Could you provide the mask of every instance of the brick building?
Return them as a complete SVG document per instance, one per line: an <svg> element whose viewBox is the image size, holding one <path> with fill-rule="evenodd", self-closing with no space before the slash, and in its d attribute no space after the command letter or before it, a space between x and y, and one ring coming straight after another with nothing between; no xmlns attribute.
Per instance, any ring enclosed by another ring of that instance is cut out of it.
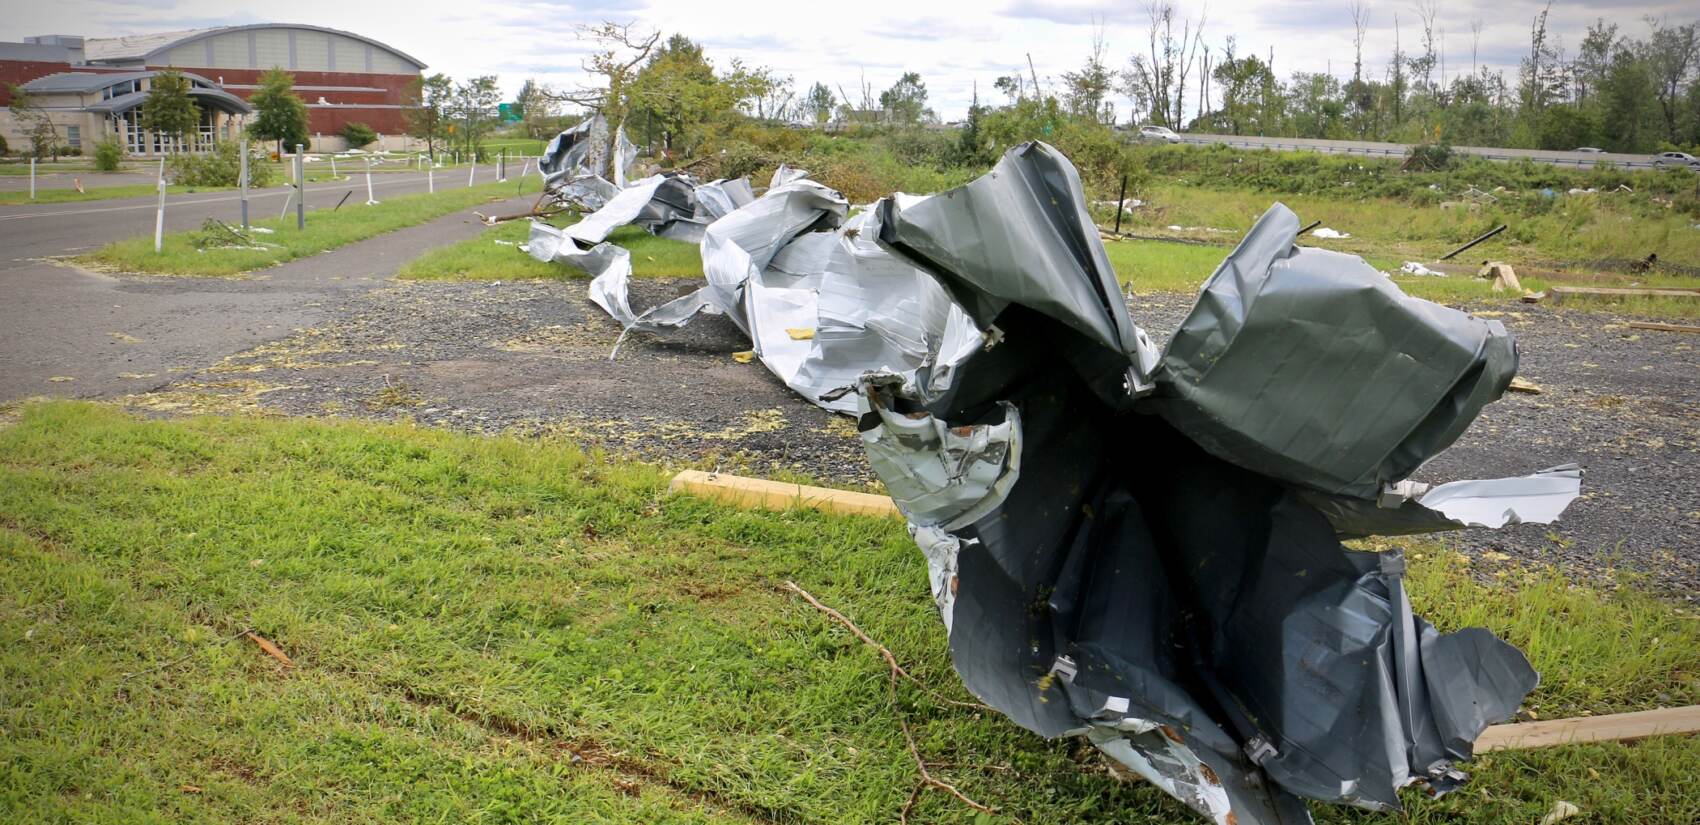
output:
<svg viewBox="0 0 1700 825"><path fill-rule="evenodd" d="M10 112L10 100L4 84L16 83L28 90L60 129L61 143L81 148L108 135L117 136L133 154L153 154L164 146L136 128L137 110L155 72L171 67L189 75L193 85L191 93L204 112L200 133L191 139L198 149L236 134L251 112L246 104L264 71L277 66L294 74L296 93L307 105L316 151L334 151L344 147L336 135L347 122L362 122L384 136L383 148L402 148L405 144L404 93L426 64L386 44L352 33L322 27L293 24L254 24L109 38L50 35L26 38L24 43L0 43L0 107L0 131L17 150L29 142Z"/></svg>

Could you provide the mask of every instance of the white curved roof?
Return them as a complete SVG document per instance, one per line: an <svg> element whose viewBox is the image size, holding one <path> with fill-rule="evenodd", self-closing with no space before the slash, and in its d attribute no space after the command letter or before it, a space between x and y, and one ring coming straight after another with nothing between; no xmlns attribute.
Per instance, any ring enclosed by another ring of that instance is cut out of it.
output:
<svg viewBox="0 0 1700 825"><path fill-rule="evenodd" d="M84 59L89 63L144 61L160 53L209 36L249 30L272 29L292 29L322 32L339 35L361 41L389 52L421 69L425 68L427 64L391 46L355 33L327 27L288 23L265 23L239 26L227 26L193 29L109 38L88 38L84 40Z"/></svg>

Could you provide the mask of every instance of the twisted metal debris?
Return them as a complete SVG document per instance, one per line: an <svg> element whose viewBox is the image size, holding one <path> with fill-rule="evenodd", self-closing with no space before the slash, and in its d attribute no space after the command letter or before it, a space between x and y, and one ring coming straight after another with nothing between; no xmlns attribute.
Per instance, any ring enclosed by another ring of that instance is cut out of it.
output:
<svg viewBox="0 0 1700 825"><path fill-rule="evenodd" d="M1443 794L1465 779L1457 769L1486 725L1510 716L1539 679L1522 653L1478 627L1444 635L1410 612L1401 554L1350 551L1340 538L1552 521L1579 492L1580 470L1570 465L1519 478L1426 485L1409 479L1506 389L1518 366L1515 344L1502 325L1406 296L1358 257L1295 246L1300 222L1284 205L1274 205L1212 276L1170 344L1160 353L1128 314L1072 165L1048 144L1015 147L987 176L938 196L893 195L851 218L839 193L786 169L759 198L734 184L655 176L617 192L598 213L564 230L533 224L530 254L589 270L591 297L628 329L661 334L702 312L723 313L749 335L764 366L813 403L859 416L860 437L923 553L956 670L975 696L1041 736L1079 735L1217 824L1309 823L1306 798L1393 811L1399 788L1418 783ZM690 295L639 313L628 305L629 255L604 240L614 226L631 222L683 236L700 224L706 285Z"/></svg>

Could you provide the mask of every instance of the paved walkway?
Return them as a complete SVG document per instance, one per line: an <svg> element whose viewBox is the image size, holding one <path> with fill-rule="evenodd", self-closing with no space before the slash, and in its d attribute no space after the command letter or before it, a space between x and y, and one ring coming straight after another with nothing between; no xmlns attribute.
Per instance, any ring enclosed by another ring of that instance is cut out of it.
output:
<svg viewBox="0 0 1700 825"><path fill-rule="evenodd" d="M107 276L39 260L0 260L0 402L38 395L97 398L143 391L165 384L179 372L333 318L345 300L383 285L402 265L428 249L476 236L484 229L468 209L422 224L265 270L241 279L146 276ZM530 201L519 199L480 208L507 212L522 209Z"/></svg>

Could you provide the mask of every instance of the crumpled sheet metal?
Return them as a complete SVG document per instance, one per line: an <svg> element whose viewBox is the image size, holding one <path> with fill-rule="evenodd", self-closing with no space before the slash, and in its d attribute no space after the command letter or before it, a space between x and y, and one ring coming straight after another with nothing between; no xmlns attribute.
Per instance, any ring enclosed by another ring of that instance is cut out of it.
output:
<svg viewBox="0 0 1700 825"><path fill-rule="evenodd" d="M818 405L849 415L858 403L847 391L870 368L911 374L930 365L937 385L948 383L950 364L981 342L982 333L931 278L878 245L878 217L869 211L845 223L849 205L839 193L806 178L804 171L781 166L767 191L756 199L746 179L695 184L687 178L657 176L637 182L609 200L603 208L563 230L534 221L528 249L535 258L569 263L593 275L588 296L628 330L657 333L681 326L701 311L725 314L748 336L761 363L791 388ZM645 226L657 234L689 241L676 230L691 226L700 242L706 285L693 293L638 313L629 303L630 255L604 240L613 229L626 224ZM903 196L903 202L918 203L925 199Z"/></svg>
<svg viewBox="0 0 1700 825"><path fill-rule="evenodd" d="M1215 823L1308 823L1306 798L1396 810L1398 788L1417 782L1448 791L1481 729L1510 715L1539 680L1522 653L1478 628L1443 635L1410 611L1400 554L1351 551L1339 543L1351 516L1376 533L1390 523L1423 529L1551 518L1577 493L1580 476L1573 466L1513 479L1420 487L1405 476L1453 440L1510 379L1516 353L1503 329L1401 295L1356 258L1295 249L1288 211L1278 205L1227 262L1159 360L1131 320L1083 213L1084 199L1072 166L1050 146L1029 144L1013 150L981 180L916 204L884 203L876 209L881 245L934 278L977 330L944 345L950 312L923 313L931 360L951 351L949 379L940 385L931 362L912 372L871 369L857 384L861 437L927 559L930 589L946 622L953 661L967 688L1019 724L1044 736L1079 734ZM1302 404L1257 369L1318 393L1319 404ZM1318 428L1325 423L1376 446L1368 451ZM1231 362L1218 377L1205 358Z"/></svg>
<svg viewBox="0 0 1700 825"><path fill-rule="evenodd" d="M625 137L623 124L615 129L611 138L608 123L603 115L597 114L558 134L547 144L537 163L547 185L578 177L600 177L617 187L624 187L626 174L632 169L637 157L637 148Z"/></svg>
<svg viewBox="0 0 1700 825"><path fill-rule="evenodd" d="M1328 492L1368 498L1389 482L1408 477L1428 457L1450 445L1483 407L1503 394L1518 366L1515 345L1502 325L1406 295L1357 256L1294 245L1300 223L1294 212L1277 203L1263 216L1208 281L1163 356L1164 390L1150 405L1207 451L1272 477Z"/></svg>

